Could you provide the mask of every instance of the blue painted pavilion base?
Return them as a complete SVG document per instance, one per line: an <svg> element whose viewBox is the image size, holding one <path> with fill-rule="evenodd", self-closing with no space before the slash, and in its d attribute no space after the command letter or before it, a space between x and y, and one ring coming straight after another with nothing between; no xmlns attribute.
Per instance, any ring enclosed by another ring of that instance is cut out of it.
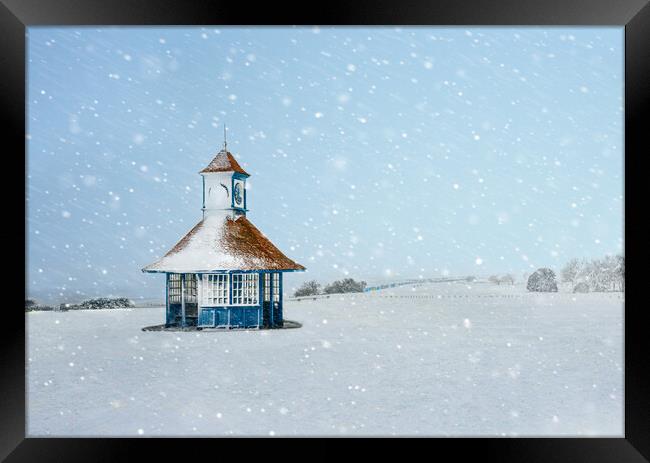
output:
<svg viewBox="0 0 650 463"><path fill-rule="evenodd" d="M302 324L298 322L289 320L284 320L282 326L266 327L240 328L236 329L225 327L210 327L188 326L182 327L179 325L172 325L166 324L143 327L141 331L181 331L186 332L190 331L215 332L225 332L251 329L270 330L293 329L302 327Z"/></svg>
<svg viewBox="0 0 650 463"><path fill-rule="evenodd" d="M250 307L227 307L203 308L200 313L200 317L196 326L207 328L207 327L256 328L262 326L262 314L261 307L256 306Z"/></svg>
<svg viewBox="0 0 650 463"><path fill-rule="evenodd" d="M273 317L264 317L262 306L227 306L225 307L204 307L197 311L190 312L186 311L185 326L194 326L206 328L265 328L282 327L282 308L277 306L272 309L266 309L273 311ZM182 313L180 304L170 306L170 311L166 325L169 326L182 326ZM271 325L268 320L274 320Z"/></svg>
<svg viewBox="0 0 650 463"><path fill-rule="evenodd" d="M229 328L274 328L283 326L282 293L282 272L265 270L257 271L243 271L215 273L227 276L220 282L227 281L226 294L221 306L200 306L201 298L196 295L202 292L201 287L198 282L203 281L203 273L195 273L193 277L188 280L187 274L180 274L181 289L179 294L178 286L174 287L174 295L170 294L170 276L178 274L167 274L166 327ZM250 294L244 299L241 294L244 274L257 273L256 285L258 293L255 298ZM235 291L240 291L239 301L244 300L255 300L257 305L233 305ZM174 280L177 284L179 280L177 276ZM190 287L185 285L189 281ZM188 293L183 291L188 288Z"/></svg>

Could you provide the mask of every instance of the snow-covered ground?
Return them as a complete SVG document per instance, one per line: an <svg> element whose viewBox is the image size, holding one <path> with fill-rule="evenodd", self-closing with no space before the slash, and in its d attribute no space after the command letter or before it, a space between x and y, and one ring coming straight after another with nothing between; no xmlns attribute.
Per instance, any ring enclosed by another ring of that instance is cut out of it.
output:
<svg viewBox="0 0 650 463"><path fill-rule="evenodd" d="M164 321L164 308L98 311L27 313L28 353L28 436L86 436L355 435L517 435L521 436L574 435L623 436L623 300L620 293L592 294L529 294L521 287L453 283L403 287L352 296L285 302L285 317L304 323L299 330L211 332L143 332L140 328Z"/></svg>

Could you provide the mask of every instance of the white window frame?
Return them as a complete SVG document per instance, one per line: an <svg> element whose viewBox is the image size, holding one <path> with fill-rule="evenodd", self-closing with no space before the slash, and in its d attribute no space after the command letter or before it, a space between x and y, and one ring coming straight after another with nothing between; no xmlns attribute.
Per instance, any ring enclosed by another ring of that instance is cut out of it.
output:
<svg viewBox="0 0 650 463"><path fill-rule="evenodd" d="M271 298L271 273L264 273L264 302L270 302Z"/></svg>
<svg viewBox="0 0 650 463"><path fill-rule="evenodd" d="M193 273L185 273L184 276L184 297L186 303L198 303L198 275Z"/></svg>
<svg viewBox="0 0 650 463"><path fill-rule="evenodd" d="M280 273L275 271L272 275L273 281L273 299L275 302L279 302L280 298Z"/></svg>
<svg viewBox="0 0 650 463"><path fill-rule="evenodd" d="M230 281L229 274L223 273L217 274L202 274L202 292L201 305L207 307L211 307L226 306L230 305Z"/></svg>
<svg viewBox="0 0 650 463"><path fill-rule="evenodd" d="M182 274L178 273L170 273L168 277L168 284L167 295L169 304L181 304L182 300L182 284L181 282L182 278Z"/></svg>
<svg viewBox="0 0 650 463"><path fill-rule="evenodd" d="M232 285L231 289L232 293L232 306L259 306L259 273L233 273L231 279Z"/></svg>

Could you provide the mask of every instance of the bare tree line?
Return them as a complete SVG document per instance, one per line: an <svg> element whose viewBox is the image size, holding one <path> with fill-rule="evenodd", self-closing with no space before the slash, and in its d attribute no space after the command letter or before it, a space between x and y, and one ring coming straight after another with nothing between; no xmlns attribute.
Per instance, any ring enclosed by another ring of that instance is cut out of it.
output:
<svg viewBox="0 0 650 463"><path fill-rule="evenodd" d="M563 282L570 283L574 286L574 290L583 291L624 291L625 279L625 267L624 256L620 254L614 256L608 255L603 258L590 260L573 258L561 269L561 277Z"/></svg>
<svg viewBox="0 0 650 463"><path fill-rule="evenodd" d="M335 281L325 286L321 293L321 284L315 280L307 281L294 292L294 297L299 297L323 294L351 293L356 292L363 292L366 286L366 281L356 281L351 278L346 278L344 279Z"/></svg>

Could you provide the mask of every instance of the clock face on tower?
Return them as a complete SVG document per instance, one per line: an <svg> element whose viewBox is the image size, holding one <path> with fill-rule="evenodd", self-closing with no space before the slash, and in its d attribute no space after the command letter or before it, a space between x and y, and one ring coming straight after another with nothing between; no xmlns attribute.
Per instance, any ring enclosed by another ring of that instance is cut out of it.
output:
<svg viewBox="0 0 650 463"><path fill-rule="evenodd" d="M243 186L243 182L239 181L235 181L233 192L234 205L237 207L243 207L244 197Z"/></svg>

